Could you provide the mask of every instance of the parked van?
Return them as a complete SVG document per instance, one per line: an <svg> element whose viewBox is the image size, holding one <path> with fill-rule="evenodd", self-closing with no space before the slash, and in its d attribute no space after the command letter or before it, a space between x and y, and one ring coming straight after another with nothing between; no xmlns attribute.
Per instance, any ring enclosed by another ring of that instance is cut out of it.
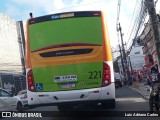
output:
<svg viewBox="0 0 160 120"><path fill-rule="evenodd" d="M116 72L114 73L115 81L115 87L122 87L122 80L120 74L121 73Z"/></svg>

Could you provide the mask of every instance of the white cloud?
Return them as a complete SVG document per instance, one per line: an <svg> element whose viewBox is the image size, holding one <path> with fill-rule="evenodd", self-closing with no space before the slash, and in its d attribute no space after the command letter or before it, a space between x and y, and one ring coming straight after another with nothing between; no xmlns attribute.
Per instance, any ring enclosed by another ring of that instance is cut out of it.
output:
<svg viewBox="0 0 160 120"><path fill-rule="evenodd" d="M13 16L20 15L22 13L16 8L17 7L11 4L7 4L6 7L6 9L5 14L12 17Z"/></svg>
<svg viewBox="0 0 160 120"><path fill-rule="evenodd" d="M82 1L80 0L72 0L71 4L77 4ZM63 1L65 2L66 0Z"/></svg>
<svg viewBox="0 0 160 120"><path fill-rule="evenodd" d="M23 19L29 18L24 16L28 16L31 11L35 16L42 16L42 15L51 13L54 9L60 9L65 7L65 6L62 0L47 0L47 3L46 0L12 0L8 3L6 12L9 16L17 18L18 15L18 18L22 18L23 15ZM15 14L13 14L13 11L15 11Z"/></svg>

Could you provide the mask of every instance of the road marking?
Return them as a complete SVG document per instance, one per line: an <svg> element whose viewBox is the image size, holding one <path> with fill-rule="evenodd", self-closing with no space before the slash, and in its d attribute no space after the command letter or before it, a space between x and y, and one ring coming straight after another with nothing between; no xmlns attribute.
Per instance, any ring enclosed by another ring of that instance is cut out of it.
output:
<svg viewBox="0 0 160 120"><path fill-rule="evenodd" d="M116 101L122 101L135 102L144 102L147 101L142 98L138 98L134 97L135 98L130 98L126 97L128 98L116 98Z"/></svg>

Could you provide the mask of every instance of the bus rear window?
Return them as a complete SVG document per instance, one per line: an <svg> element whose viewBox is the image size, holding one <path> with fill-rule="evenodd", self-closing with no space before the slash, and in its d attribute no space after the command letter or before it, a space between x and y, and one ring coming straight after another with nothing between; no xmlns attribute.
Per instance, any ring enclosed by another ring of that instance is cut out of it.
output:
<svg viewBox="0 0 160 120"><path fill-rule="evenodd" d="M102 45L102 30L101 17L96 14L95 16L73 17L67 18L69 17L67 17L63 19L50 20L48 21L38 22L34 24L30 24L29 27L29 32L30 46L30 50L33 51L44 48L49 46L66 44L71 43L86 43L93 44Z"/></svg>

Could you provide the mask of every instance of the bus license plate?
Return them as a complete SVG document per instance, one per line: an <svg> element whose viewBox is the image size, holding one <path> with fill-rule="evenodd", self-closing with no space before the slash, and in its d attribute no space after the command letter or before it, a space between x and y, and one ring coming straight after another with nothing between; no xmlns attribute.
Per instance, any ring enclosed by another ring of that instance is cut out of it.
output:
<svg viewBox="0 0 160 120"><path fill-rule="evenodd" d="M63 88L75 88L76 84L75 86L75 83L68 83L66 84L62 84L60 85L62 89Z"/></svg>
<svg viewBox="0 0 160 120"><path fill-rule="evenodd" d="M77 81L77 75L68 75L64 76L55 76L54 78L54 82L60 82L73 81Z"/></svg>

